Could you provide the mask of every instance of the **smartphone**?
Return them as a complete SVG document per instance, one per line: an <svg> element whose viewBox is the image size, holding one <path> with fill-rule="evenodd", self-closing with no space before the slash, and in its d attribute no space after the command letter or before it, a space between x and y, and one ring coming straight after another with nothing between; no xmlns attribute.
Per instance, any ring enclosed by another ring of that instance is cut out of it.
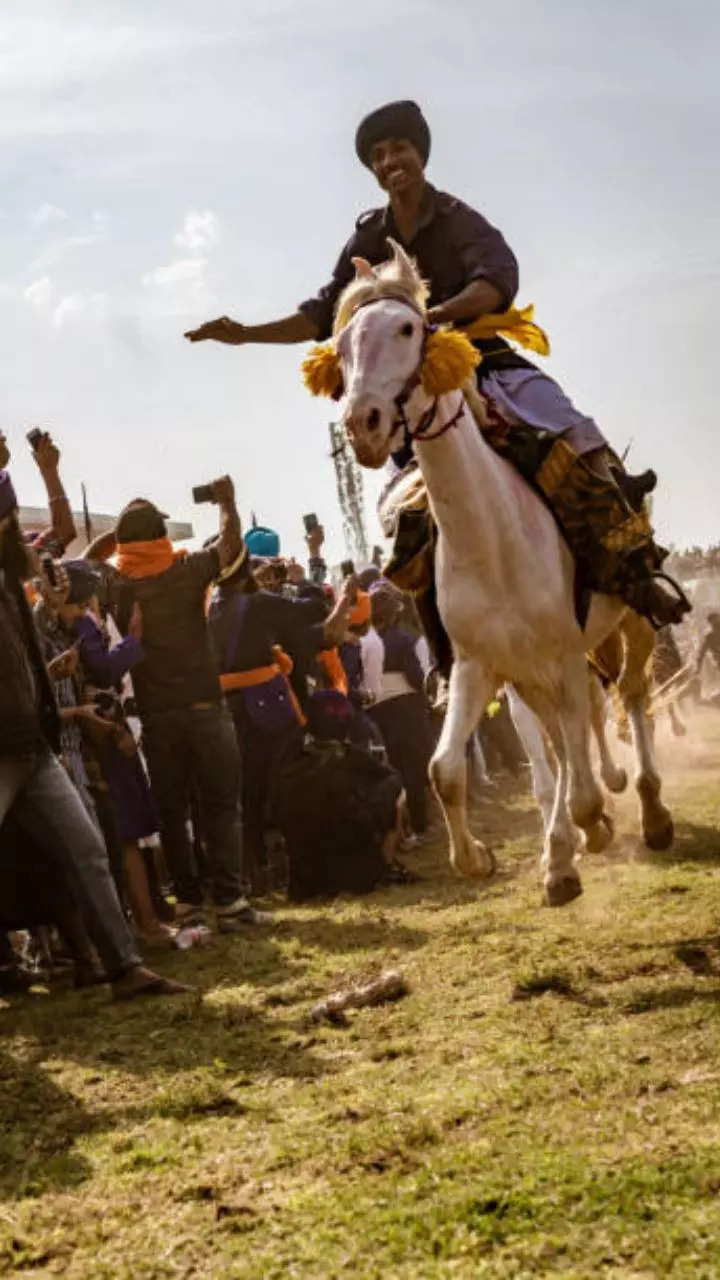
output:
<svg viewBox="0 0 720 1280"><path fill-rule="evenodd" d="M200 504L209 503L213 502L213 484L204 484L193 488L192 493L194 504Z"/></svg>
<svg viewBox="0 0 720 1280"><path fill-rule="evenodd" d="M304 515L303 520L305 530L307 534L314 532L319 526L319 522L316 513L311 513Z"/></svg>
<svg viewBox="0 0 720 1280"><path fill-rule="evenodd" d="M46 433L41 429L36 427L27 432L27 436L26 437L33 451L36 451L43 438Z"/></svg>
<svg viewBox="0 0 720 1280"><path fill-rule="evenodd" d="M40 559L40 563L44 574L53 590L56 590L58 585L54 561L52 555L46 552L41 554Z"/></svg>
<svg viewBox="0 0 720 1280"><path fill-rule="evenodd" d="M355 568L354 561L350 559L342 561L341 566L341 573L344 579L355 574Z"/></svg>

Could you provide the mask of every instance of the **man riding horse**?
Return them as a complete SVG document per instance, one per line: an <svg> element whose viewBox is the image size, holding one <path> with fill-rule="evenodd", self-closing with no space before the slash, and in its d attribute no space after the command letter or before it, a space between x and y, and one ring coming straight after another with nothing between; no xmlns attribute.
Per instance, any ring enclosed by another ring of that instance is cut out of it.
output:
<svg viewBox="0 0 720 1280"><path fill-rule="evenodd" d="M355 274L354 258L378 265L389 257L388 236L400 242L415 260L430 289L428 319L433 324L464 328L480 317L506 312L518 289L518 263L502 235L483 216L455 197L437 190L424 177L430 150L430 130L420 108L412 101L398 101L382 107L362 121L356 135L356 153L389 197L387 206L363 213L337 262L330 282L289 316L270 323L247 326L224 316L186 334L191 341L211 339L229 344L264 343L288 344L330 337L336 301ZM583 588L618 596L657 627L678 622L690 606L679 590L668 591L661 568L666 553L656 545L642 500L633 502L630 481L594 421L576 409L560 386L498 336L473 340L481 355L476 380L496 422L507 424L503 451L548 502L579 565ZM446 675L451 656L430 586L416 601L440 668ZM402 467L412 464L410 452L393 460ZM551 451L562 440L561 462Z"/></svg>

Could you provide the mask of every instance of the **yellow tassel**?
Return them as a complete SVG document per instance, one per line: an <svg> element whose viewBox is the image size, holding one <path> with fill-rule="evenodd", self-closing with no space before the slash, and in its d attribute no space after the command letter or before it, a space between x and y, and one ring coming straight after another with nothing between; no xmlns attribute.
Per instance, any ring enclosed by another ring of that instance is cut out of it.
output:
<svg viewBox="0 0 720 1280"><path fill-rule="evenodd" d="M428 335L425 353L421 369L421 380L423 388L430 396L435 397L448 392L461 389L481 360L481 355L473 346L465 334L457 330L441 329Z"/></svg>
<svg viewBox="0 0 720 1280"><path fill-rule="evenodd" d="M338 397L342 392L342 373L340 360L333 342L327 342L313 347L303 361L301 367L305 385L311 393L316 396Z"/></svg>
<svg viewBox="0 0 720 1280"><path fill-rule="evenodd" d="M512 308L503 313L482 316L464 329L464 333L471 339L491 338L498 335L515 342L521 346L545 357L550 354L550 344L547 335L534 321L534 306L531 304L523 308Z"/></svg>

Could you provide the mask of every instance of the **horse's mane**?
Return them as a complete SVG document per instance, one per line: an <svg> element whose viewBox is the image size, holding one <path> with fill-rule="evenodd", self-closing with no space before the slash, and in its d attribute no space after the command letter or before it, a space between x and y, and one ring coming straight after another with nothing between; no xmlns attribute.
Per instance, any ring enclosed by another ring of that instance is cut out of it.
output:
<svg viewBox="0 0 720 1280"><path fill-rule="evenodd" d="M372 277L367 274L360 274L345 288L339 298L336 310L333 329L334 336L345 328L359 308L375 300L391 297L410 304L424 316L430 288L422 279L414 263L404 253L401 258L396 256L373 270Z"/></svg>

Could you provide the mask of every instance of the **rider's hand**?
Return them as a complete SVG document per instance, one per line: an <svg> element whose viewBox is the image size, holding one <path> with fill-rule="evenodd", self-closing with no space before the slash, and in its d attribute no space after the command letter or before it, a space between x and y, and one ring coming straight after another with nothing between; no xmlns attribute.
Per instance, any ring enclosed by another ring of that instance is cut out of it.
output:
<svg viewBox="0 0 720 1280"><path fill-rule="evenodd" d="M223 317L207 322L196 329L188 331L184 335L191 343L208 340L212 340L233 345L241 345L248 340L248 327L224 315Z"/></svg>
<svg viewBox="0 0 720 1280"><path fill-rule="evenodd" d="M445 312L445 308L442 304L431 308L427 311L427 319L430 324L439 325L449 323L449 319Z"/></svg>

